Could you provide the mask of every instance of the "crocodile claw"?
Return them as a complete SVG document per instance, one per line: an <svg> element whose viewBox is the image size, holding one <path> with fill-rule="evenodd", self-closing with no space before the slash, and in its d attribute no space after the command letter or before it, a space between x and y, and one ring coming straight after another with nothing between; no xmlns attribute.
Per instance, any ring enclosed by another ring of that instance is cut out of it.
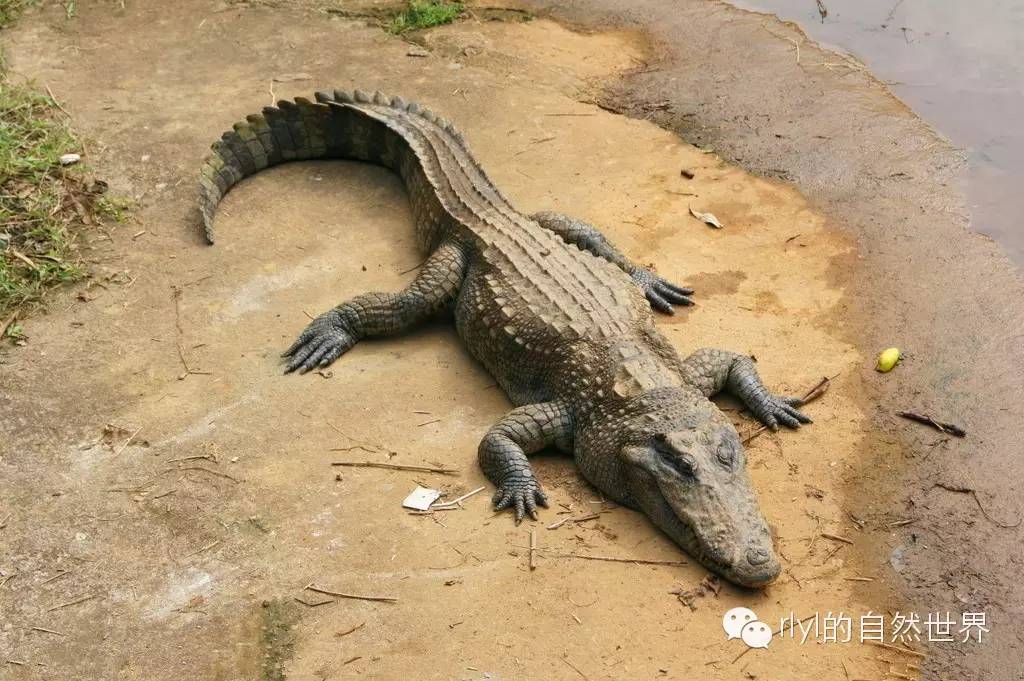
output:
<svg viewBox="0 0 1024 681"><path fill-rule="evenodd" d="M533 477L527 478L517 478L506 480L498 489L492 499L496 512L510 507L514 508L516 524L519 524L527 513L535 520L539 519L537 506L548 508L548 501L538 482Z"/></svg>
<svg viewBox="0 0 1024 681"><path fill-rule="evenodd" d="M755 416L766 426L772 430L778 430L780 424L794 429L799 428L801 424L812 423L811 419L797 409L803 403L799 397L783 397L768 395L766 399L750 408Z"/></svg>
<svg viewBox="0 0 1024 681"><path fill-rule="evenodd" d="M649 270L638 266L633 269L631 276L632 280L641 288L653 308L666 314L674 314L673 305L683 305L687 306L695 304L690 297L695 293L693 289L676 285L658 276Z"/></svg>
<svg viewBox="0 0 1024 681"><path fill-rule="evenodd" d="M354 346L357 339L348 329L337 310L331 310L312 321L291 347L283 353L282 357L290 358L284 373L300 372L304 373L317 368L324 368Z"/></svg>

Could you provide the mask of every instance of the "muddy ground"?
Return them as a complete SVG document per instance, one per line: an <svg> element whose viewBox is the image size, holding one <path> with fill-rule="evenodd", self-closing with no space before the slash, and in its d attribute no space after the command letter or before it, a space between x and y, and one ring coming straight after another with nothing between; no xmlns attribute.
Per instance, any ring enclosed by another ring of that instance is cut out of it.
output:
<svg viewBox="0 0 1024 681"><path fill-rule="evenodd" d="M275 7L184 2L81 5L72 21L57 7L26 18L5 39L13 69L51 86L87 139L92 169L136 203L133 220L91 243L95 278L25 324L28 345L0 350L0 487L5 509L0 515L0 659L9 678L385 679L876 678L895 672L915 676L918 658L858 644L819 645L778 638L764 651L724 639L721 614L737 604L752 608L775 629L786 614L889 612L909 603L888 552L900 542L913 566L921 546L907 544L915 527L886 527L911 516L894 490L911 457L902 436L928 443L937 438L898 423L874 403L879 387L861 306L869 280L895 257L886 240L873 249L830 202L807 200L785 182L752 175L721 160L719 152L746 163L715 129L681 137L665 130L683 110L651 101L653 64L672 63L662 35L645 33L641 14L627 28L578 31L550 20L487 13L416 37L426 51L383 32L368 19L281 3ZM363 343L323 375L281 377L278 354L314 315L360 291L400 289L417 264L406 201L398 179L381 169L340 162L295 164L266 172L236 188L221 206L217 247L201 246L194 215L194 174L209 142L234 121L272 101L329 87L380 89L423 102L457 123L496 183L524 210L559 209L599 223L627 254L699 289L699 306L660 323L682 352L709 344L755 354L767 382L785 392L802 392L824 375L837 376L828 395L808 408L816 423L799 433L764 434L750 445L751 471L784 561L784 576L762 594L726 586L684 605L672 591L697 589L708 573L697 566L636 565L562 557L568 553L672 561L686 558L639 514L605 505L562 456L540 457L536 468L554 503L538 522L515 526L507 515L493 515L484 492L467 500L464 510L415 517L399 506L416 483L442 487L452 497L488 484L475 465L476 442L510 405L442 322L404 338ZM939 489L926 499L981 536L1001 536L962 496ZM338 460L452 465L458 476L331 467ZM897 380L920 381L932 348L918 346ZM329 599L303 588L311 584L333 591L396 598L394 602ZM714 232L687 215L689 207L714 212L727 227ZM1002 519L1014 517L994 486L981 497ZM533 528L544 551L530 572L525 548ZM698 121L722 113L696 89ZM971 457L955 442L936 446L933 457ZM943 405L935 390L957 385L954 377L926 393L927 407ZM965 593L972 608L989 587L975 581ZM974 431L983 423L966 407L956 414ZM929 277L907 299L938 290ZM601 510L596 520L545 527ZM908 326L882 305L891 330ZM664 100L687 89L662 83ZM913 238L910 224L888 239ZM991 624L1008 639L1011 623ZM891 104L882 117L907 116Z"/></svg>

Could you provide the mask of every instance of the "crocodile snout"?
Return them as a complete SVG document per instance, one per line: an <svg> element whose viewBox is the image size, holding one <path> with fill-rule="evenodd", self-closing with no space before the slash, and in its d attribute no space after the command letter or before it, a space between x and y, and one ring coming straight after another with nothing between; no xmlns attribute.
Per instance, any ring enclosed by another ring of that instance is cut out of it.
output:
<svg viewBox="0 0 1024 681"><path fill-rule="evenodd" d="M774 580L781 571L781 566L770 547L754 545L739 553L738 558L732 567L730 578L735 582L741 585L752 588L761 588Z"/></svg>
<svg viewBox="0 0 1024 681"><path fill-rule="evenodd" d="M746 559L751 565L758 566L768 562L772 555L765 549L760 547L755 548L750 548L746 553Z"/></svg>

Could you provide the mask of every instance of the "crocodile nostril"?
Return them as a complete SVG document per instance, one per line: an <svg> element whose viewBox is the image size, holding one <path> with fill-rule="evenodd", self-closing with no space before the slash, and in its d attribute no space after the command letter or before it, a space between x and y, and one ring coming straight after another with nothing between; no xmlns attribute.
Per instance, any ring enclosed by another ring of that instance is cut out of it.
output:
<svg viewBox="0 0 1024 681"><path fill-rule="evenodd" d="M747 561L752 565L760 565L765 563L770 559L770 554L765 548L752 548L747 551L746 556Z"/></svg>

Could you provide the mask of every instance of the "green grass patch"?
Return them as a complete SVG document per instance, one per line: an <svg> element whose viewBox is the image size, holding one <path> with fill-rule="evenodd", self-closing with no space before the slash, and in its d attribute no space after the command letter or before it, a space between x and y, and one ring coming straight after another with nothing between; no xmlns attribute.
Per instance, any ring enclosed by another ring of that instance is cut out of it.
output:
<svg viewBox="0 0 1024 681"><path fill-rule="evenodd" d="M80 169L61 167L61 155L81 151L62 114L50 96L29 84L15 83L8 79L0 63L0 320L6 318L11 311L31 307L39 302L48 289L83 277L76 254L75 235L82 226L104 218L103 206L98 206L99 193L86 190Z"/></svg>
<svg viewBox="0 0 1024 681"><path fill-rule="evenodd" d="M16 20L23 10L35 2L35 0L0 0L0 29L7 27Z"/></svg>
<svg viewBox="0 0 1024 681"><path fill-rule="evenodd" d="M449 23L455 20L463 11L463 4L459 2L416 0L411 0L406 9L394 16L387 28L391 33L400 34L408 31L429 28Z"/></svg>

